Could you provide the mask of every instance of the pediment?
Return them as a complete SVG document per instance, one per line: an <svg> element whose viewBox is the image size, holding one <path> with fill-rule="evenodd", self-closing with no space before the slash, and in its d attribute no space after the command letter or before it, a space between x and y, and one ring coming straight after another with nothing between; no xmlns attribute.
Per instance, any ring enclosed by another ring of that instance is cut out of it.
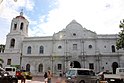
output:
<svg viewBox="0 0 124 83"><path fill-rule="evenodd" d="M55 34L56 36L57 37L62 38L66 38L70 39L75 38L96 38L96 34L97 35L95 32L85 29L87 28L81 27L83 26L74 20L71 20L73 21L69 23L66 27L66 28L59 32Z"/></svg>

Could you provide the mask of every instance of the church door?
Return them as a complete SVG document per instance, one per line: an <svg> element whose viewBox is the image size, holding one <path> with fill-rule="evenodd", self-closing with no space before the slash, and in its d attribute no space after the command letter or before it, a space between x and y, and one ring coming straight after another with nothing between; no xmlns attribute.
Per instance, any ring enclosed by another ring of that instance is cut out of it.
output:
<svg viewBox="0 0 124 83"><path fill-rule="evenodd" d="M118 68L118 63L117 62L113 62L112 64L113 74L116 74L116 68Z"/></svg>

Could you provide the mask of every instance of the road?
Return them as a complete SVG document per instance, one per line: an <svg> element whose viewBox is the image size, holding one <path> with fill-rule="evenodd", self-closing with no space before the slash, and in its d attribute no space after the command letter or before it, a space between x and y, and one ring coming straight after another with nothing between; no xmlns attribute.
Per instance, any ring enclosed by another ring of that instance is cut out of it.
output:
<svg viewBox="0 0 124 83"><path fill-rule="evenodd" d="M39 76L35 77L37 76L33 77L33 79L31 80L26 80L26 83L44 83L44 78L41 76ZM52 77L52 83L65 83L65 78L61 77L63 78L57 77ZM21 80L18 80L18 83L21 83Z"/></svg>
<svg viewBox="0 0 124 83"><path fill-rule="evenodd" d="M26 83L45 83L41 81L36 81L26 80ZM19 83L21 83L20 79L18 82Z"/></svg>

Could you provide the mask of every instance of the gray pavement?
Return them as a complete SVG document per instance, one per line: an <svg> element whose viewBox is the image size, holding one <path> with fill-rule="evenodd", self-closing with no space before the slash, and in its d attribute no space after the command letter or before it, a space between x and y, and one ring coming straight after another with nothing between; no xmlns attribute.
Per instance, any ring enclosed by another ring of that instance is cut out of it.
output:
<svg viewBox="0 0 124 83"><path fill-rule="evenodd" d="M42 76L33 76L33 79L31 80L26 80L26 83L44 83L44 77ZM52 76L52 83L66 83L65 80L65 78L63 77L59 78L61 77L54 76L53 78ZM20 79L18 82L19 83L21 83Z"/></svg>
<svg viewBox="0 0 124 83"><path fill-rule="evenodd" d="M65 78L63 77L53 76L52 79L52 83L58 83L56 82L60 83L58 82L62 83L65 83ZM34 76L32 80L33 81L39 81L44 82L44 77L42 76Z"/></svg>

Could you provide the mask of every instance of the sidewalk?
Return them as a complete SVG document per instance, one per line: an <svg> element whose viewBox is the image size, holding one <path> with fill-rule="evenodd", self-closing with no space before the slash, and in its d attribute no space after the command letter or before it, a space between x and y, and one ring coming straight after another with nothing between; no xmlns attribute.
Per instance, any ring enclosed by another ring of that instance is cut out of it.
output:
<svg viewBox="0 0 124 83"><path fill-rule="evenodd" d="M52 83L66 83L65 80L65 78L63 77L53 76L52 79ZM39 81L44 82L44 77L42 76L33 76L32 82L33 81Z"/></svg>

